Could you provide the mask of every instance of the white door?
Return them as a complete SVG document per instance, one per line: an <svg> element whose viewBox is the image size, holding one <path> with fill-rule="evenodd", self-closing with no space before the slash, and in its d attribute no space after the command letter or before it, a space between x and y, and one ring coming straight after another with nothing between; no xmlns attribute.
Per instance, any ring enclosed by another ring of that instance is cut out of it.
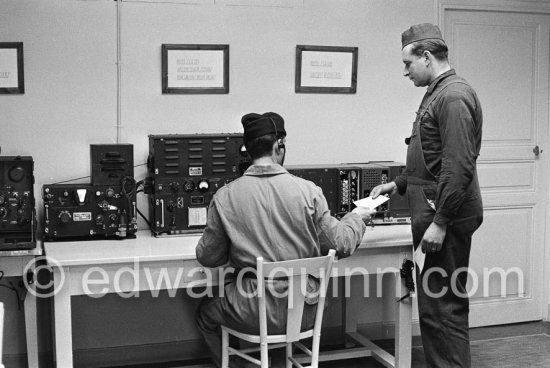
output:
<svg viewBox="0 0 550 368"><path fill-rule="evenodd" d="M471 327L542 319L546 301L543 287L545 246L547 174L548 129L550 14L532 13L523 8L503 8L493 1L476 1L470 8L462 2L451 2L442 0L439 4L440 24L450 50L451 66L477 90L484 113L483 140L478 169L485 211L483 225L474 236L470 264L472 270L468 289L472 292L470 322ZM537 156L536 146L545 151Z"/></svg>

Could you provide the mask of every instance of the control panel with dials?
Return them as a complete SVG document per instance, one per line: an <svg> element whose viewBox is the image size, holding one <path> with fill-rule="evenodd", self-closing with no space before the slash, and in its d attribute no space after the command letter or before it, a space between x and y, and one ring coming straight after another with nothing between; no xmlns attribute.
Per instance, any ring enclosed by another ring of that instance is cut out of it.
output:
<svg viewBox="0 0 550 368"><path fill-rule="evenodd" d="M150 194L151 226L152 233L156 236L185 234L202 232L206 224L208 207L213 196L219 188L241 176L251 163L243 142L243 135L235 133L227 134L183 134L149 135L148 171L153 183L153 190Z"/></svg>

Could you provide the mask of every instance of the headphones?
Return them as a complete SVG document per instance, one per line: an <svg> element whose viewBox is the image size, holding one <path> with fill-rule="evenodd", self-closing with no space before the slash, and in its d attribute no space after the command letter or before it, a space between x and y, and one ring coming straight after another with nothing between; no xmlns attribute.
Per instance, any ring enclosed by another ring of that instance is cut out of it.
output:
<svg viewBox="0 0 550 368"><path fill-rule="evenodd" d="M281 149L286 149L285 144L280 137L279 140L277 137L278 133L276 125L274 121L271 117L268 117L272 123L274 127L276 140L277 140L278 147L279 151Z"/></svg>

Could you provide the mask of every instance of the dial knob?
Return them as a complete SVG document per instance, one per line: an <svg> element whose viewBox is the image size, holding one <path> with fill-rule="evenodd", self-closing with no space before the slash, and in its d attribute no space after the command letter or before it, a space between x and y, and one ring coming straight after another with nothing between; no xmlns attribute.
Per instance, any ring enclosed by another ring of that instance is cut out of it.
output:
<svg viewBox="0 0 550 368"><path fill-rule="evenodd" d="M108 198L112 198L114 195L115 194L114 189L110 188L108 188L105 193L106 197Z"/></svg>
<svg viewBox="0 0 550 368"><path fill-rule="evenodd" d="M98 216L97 214L95 221L96 219L96 223L100 224L103 223L104 219L103 215L99 214Z"/></svg>
<svg viewBox="0 0 550 368"><path fill-rule="evenodd" d="M195 187L195 186L194 182L190 180L186 180L183 185L183 188L185 192L189 193L194 191Z"/></svg>
<svg viewBox="0 0 550 368"><path fill-rule="evenodd" d="M7 215L7 211L6 208L2 207L0 207L0 218L5 217Z"/></svg>
<svg viewBox="0 0 550 368"><path fill-rule="evenodd" d="M202 179L198 184L197 186L199 191L204 193L204 192L208 191L208 190L210 186L209 182L205 179Z"/></svg>
<svg viewBox="0 0 550 368"><path fill-rule="evenodd" d="M5 202L5 197L2 195L0 195L0 205L4 204Z"/></svg>
<svg viewBox="0 0 550 368"><path fill-rule="evenodd" d="M69 212L65 211L64 211L59 214L59 218L61 222L62 223L67 224L71 219L71 214Z"/></svg>
<svg viewBox="0 0 550 368"><path fill-rule="evenodd" d="M23 167L17 166L15 167L13 167L9 170L8 175L9 179L14 182L18 182L22 180L23 179L25 175L25 171Z"/></svg>
<svg viewBox="0 0 550 368"><path fill-rule="evenodd" d="M170 183L170 188L173 192L177 193L179 190L180 183L176 181Z"/></svg>
<svg viewBox="0 0 550 368"><path fill-rule="evenodd" d="M167 210L170 212L173 212L175 208L175 206L173 202L171 201L170 201L167 206Z"/></svg>

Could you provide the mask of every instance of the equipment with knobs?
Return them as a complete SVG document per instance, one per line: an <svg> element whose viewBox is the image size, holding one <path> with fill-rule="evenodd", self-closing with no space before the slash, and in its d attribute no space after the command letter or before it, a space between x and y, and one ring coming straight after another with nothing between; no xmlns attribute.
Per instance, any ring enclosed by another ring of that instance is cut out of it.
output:
<svg viewBox="0 0 550 368"><path fill-rule="evenodd" d="M0 250L10 250L31 249L36 247L36 216L34 194L34 177L33 173L34 167L34 163L32 157L28 156L6 156L0 158Z"/></svg>
<svg viewBox="0 0 550 368"><path fill-rule="evenodd" d="M49 184L43 186L44 210L44 240L49 241L72 239L85 240L89 239L122 238L134 237L137 230L137 214L135 192L127 197L120 187L85 184Z"/></svg>
<svg viewBox="0 0 550 368"><path fill-rule="evenodd" d="M224 185L234 180L243 174L251 162L243 143L243 134L231 133L227 134L186 134L149 135L149 154L147 163L150 176L154 181L154 192L150 193L151 213L151 229L154 236L169 235L176 235L201 232L206 225L207 209L214 193Z"/></svg>

